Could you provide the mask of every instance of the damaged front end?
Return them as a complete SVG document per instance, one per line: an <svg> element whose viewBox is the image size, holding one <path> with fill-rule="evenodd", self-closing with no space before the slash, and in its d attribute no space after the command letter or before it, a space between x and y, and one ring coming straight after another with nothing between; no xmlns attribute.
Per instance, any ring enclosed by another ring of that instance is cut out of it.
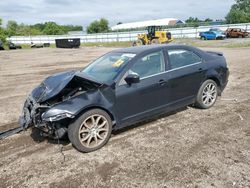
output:
<svg viewBox="0 0 250 188"><path fill-rule="evenodd" d="M92 81L86 79L78 75L74 70L70 72L60 73L53 76L49 77L42 82L39 86L34 89L25 101L22 114L19 120L20 126L24 129L33 126L41 130L42 135L54 138L62 138L66 135L68 126L71 121L76 115L69 112L68 107L73 104L70 100L79 96L85 93L90 90L98 88L101 84L96 83Z"/></svg>
<svg viewBox="0 0 250 188"><path fill-rule="evenodd" d="M67 120L66 122L62 121L60 123L60 120L64 120L68 118L74 118L74 115L68 114L59 114L53 117L45 118L43 118L43 116L53 105L52 106L46 105L41 105L35 101L33 97L30 95L25 102L23 109L22 115L19 120L19 123L21 127L25 130L29 127L33 126L41 130L41 135L46 136L53 138L63 138L65 135L67 131L67 125L66 127Z"/></svg>

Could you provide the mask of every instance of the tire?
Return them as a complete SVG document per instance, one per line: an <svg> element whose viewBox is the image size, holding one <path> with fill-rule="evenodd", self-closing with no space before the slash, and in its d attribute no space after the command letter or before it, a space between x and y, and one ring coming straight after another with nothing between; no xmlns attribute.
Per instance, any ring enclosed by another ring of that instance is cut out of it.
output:
<svg viewBox="0 0 250 188"><path fill-rule="evenodd" d="M141 39L137 39L139 40L135 41L135 46L141 46L145 44L143 40Z"/></svg>
<svg viewBox="0 0 250 188"><path fill-rule="evenodd" d="M152 40L151 43L152 45L156 45L161 43L160 42L159 39L156 39L156 38Z"/></svg>
<svg viewBox="0 0 250 188"><path fill-rule="evenodd" d="M201 37L202 40L207 40L206 37Z"/></svg>
<svg viewBox="0 0 250 188"><path fill-rule="evenodd" d="M218 88L217 84L213 80L209 79L202 84L198 92L195 103L195 106L202 109L207 109L212 107L215 103L217 99L218 95Z"/></svg>
<svg viewBox="0 0 250 188"><path fill-rule="evenodd" d="M112 127L112 122L110 116L104 111L100 109L93 109L84 113L80 116L72 123L69 126L68 131L68 135L69 139L74 147L79 151L82 152L91 152L99 149L105 145L108 141L111 135Z"/></svg>

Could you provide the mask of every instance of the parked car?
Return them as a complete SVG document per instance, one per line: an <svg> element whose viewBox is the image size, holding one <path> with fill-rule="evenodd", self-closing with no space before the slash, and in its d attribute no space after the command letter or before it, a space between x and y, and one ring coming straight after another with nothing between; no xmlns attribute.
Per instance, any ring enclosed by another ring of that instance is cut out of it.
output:
<svg viewBox="0 0 250 188"><path fill-rule="evenodd" d="M209 31L212 31L220 33L225 35L225 32L222 30L218 28L210 28Z"/></svg>
<svg viewBox="0 0 250 188"><path fill-rule="evenodd" d="M45 46L42 44L34 44L32 41L31 44L31 48L43 48Z"/></svg>
<svg viewBox="0 0 250 188"><path fill-rule="evenodd" d="M90 152L99 149L107 143L111 135L111 131L117 130L167 112L172 111L185 106L193 104L198 108L207 109L213 106L217 98L222 92L227 85L229 72L223 54L215 52L207 52L193 47L182 45L145 45L147 46L133 47L115 50L102 56L81 71L70 71L56 74L49 77L33 90L25 102L22 115L20 119L20 123L23 129L33 125L42 131L44 135L58 139L68 135L69 139L75 148L82 152Z"/></svg>
<svg viewBox="0 0 250 188"><path fill-rule="evenodd" d="M209 31L205 32L200 32L199 36L200 36L201 39L206 40L212 40L225 39L226 37L226 35L219 32L212 31Z"/></svg>
<svg viewBox="0 0 250 188"><path fill-rule="evenodd" d="M249 36L249 32L246 31L246 30L238 28L228 28L226 31L226 36L229 38L243 38Z"/></svg>

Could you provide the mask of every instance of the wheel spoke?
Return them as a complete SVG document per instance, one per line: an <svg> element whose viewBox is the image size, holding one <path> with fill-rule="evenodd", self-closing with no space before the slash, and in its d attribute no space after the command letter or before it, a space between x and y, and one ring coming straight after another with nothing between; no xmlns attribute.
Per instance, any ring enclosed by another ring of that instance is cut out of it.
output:
<svg viewBox="0 0 250 188"><path fill-rule="evenodd" d="M97 135L97 139L98 137L101 141L102 140L105 138L103 137L98 133L95 135Z"/></svg>
<svg viewBox="0 0 250 188"><path fill-rule="evenodd" d="M87 129L88 130L84 129L79 132L80 134L85 133L89 133L89 130Z"/></svg>
<svg viewBox="0 0 250 188"><path fill-rule="evenodd" d="M107 129L106 128L105 128L98 129L98 132L102 132L105 131L106 133Z"/></svg>
<svg viewBox="0 0 250 188"><path fill-rule="evenodd" d="M99 122L102 117L100 116L98 116L95 122L96 124L97 126Z"/></svg>
<svg viewBox="0 0 250 188"><path fill-rule="evenodd" d="M216 86L212 85L211 91L215 91L215 87Z"/></svg>
<svg viewBox="0 0 250 188"><path fill-rule="evenodd" d="M81 139L82 142L86 141L88 139L90 139L88 138L92 135L88 134L85 138Z"/></svg>
<svg viewBox="0 0 250 188"><path fill-rule="evenodd" d="M99 129L105 126L107 122L107 121L103 120L105 121L101 122L103 123L98 126Z"/></svg>
<svg viewBox="0 0 250 188"><path fill-rule="evenodd" d="M89 146L91 141L93 137L91 136L90 136L87 141L87 146Z"/></svg>
<svg viewBox="0 0 250 188"><path fill-rule="evenodd" d="M95 122L94 116L91 116L92 126L96 123Z"/></svg>
<svg viewBox="0 0 250 188"><path fill-rule="evenodd" d="M94 137L93 136L95 143L95 145L98 145L98 141L96 133Z"/></svg>
<svg viewBox="0 0 250 188"><path fill-rule="evenodd" d="M207 96L204 102L206 105L208 101L208 98Z"/></svg>

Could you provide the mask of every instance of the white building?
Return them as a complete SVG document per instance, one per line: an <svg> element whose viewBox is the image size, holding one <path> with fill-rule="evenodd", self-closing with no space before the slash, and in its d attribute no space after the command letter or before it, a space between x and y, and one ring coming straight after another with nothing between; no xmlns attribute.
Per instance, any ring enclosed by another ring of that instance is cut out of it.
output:
<svg viewBox="0 0 250 188"><path fill-rule="evenodd" d="M144 21L138 22L126 23L113 26L111 28L112 31L125 29L129 29L144 28L148 26L163 26L174 25L184 23L184 22L178 19L174 18L163 18L165 19L160 19Z"/></svg>

